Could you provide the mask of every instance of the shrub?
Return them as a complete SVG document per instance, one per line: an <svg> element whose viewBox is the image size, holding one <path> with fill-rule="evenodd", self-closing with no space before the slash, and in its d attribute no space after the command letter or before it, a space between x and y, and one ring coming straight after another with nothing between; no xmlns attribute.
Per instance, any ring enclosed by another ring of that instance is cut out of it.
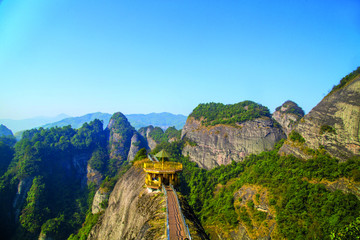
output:
<svg viewBox="0 0 360 240"><path fill-rule="evenodd" d="M301 134L297 132L294 129L289 135L290 140L294 142L305 143L305 139L301 136Z"/></svg>

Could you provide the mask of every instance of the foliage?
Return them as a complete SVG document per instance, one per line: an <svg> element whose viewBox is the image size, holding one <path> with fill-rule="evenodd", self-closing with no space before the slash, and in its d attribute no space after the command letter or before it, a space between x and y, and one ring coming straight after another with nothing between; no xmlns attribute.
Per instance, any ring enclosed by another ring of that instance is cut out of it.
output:
<svg viewBox="0 0 360 240"><path fill-rule="evenodd" d="M318 133L323 134L326 132L331 133L336 133L336 131L334 127L327 125L322 125L320 128L320 132Z"/></svg>
<svg viewBox="0 0 360 240"><path fill-rule="evenodd" d="M334 240L342 240L359 239L360 237L360 217L358 217L352 222L348 225L336 232L333 232L331 235L331 239Z"/></svg>
<svg viewBox="0 0 360 240"><path fill-rule="evenodd" d="M181 136L181 130L177 130L175 127L171 127L167 128L165 132L160 128L159 127L155 127L149 134L150 137L157 143L167 142L171 139L176 138L174 139L179 140Z"/></svg>
<svg viewBox="0 0 360 240"><path fill-rule="evenodd" d="M0 124L0 137L5 136L13 136L13 135L12 131L5 126L6 125Z"/></svg>
<svg viewBox="0 0 360 240"><path fill-rule="evenodd" d="M188 201L202 221L203 225L215 225L224 228L228 226L236 227L239 221L250 227L256 222L261 222L266 218L266 214L250 207L257 203L248 203L252 212L250 216L246 209L237 211L234 206L234 193L245 184L251 184L260 185L267 188L270 192L269 200L271 205L275 207L277 216L277 223L279 227L279 233L283 238L292 239L329 239L332 232L343 228L360 216L360 201L352 194L345 194L339 191L330 192L321 185L309 183L306 179L315 179L319 181L324 178L333 181L341 177L356 178L356 172L360 170L360 158L349 159L347 162L341 163L336 159L326 155L318 155L308 161L304 161L291 156L279 156L276 151L280 145L274 151L248 156L244 162L234 162L226 166L220 166L208 171L198 168L196 164L178 154L183 143L164 144L160 147L165 149L168 153L172 155L172 159L183 163L183 170L179 177L181 183L178 189L187 197Z"/></svg>
<svg viewBox="0 0 360 240"><path fill-rule="evenodd" d="M19 181L27 181L33 178L33 183L27 197L25 205L19 209L21 213L20 218L21 228L14 232L16 220L13 215L3 215L0 219L0 226L6 226L5 236L9 238L15 234L20 239L31 239L40 233L40 229L54 239L65 239L73 232L80 227L84 220L96 190L93 184L86 186L83 180L84 175L78 175L88 164L95 169L99 170L104 176L113 170L114 176L119 169L110 169L107 150L107 131L103 129L102 121L96 120L89 123L85 123L82 128L75 130L69 126L58 128L43 129L43 128L29 130L24 132L22 140L15 144L13 157L7 171L0 179L0 202L1 210L12 209L13 196L15 195ZM2 152L2 146L0 142L0 155Z"/></svg>
<svg viewBox="0 0 360 240"><path fill-rule="evenodd" d="M358 68L343 78L341 79L339 84L333 87L329 94L335 92L335 91L340 89L344 87L345 85L346 87L346 84L350 82L354 79L359 76L360 72L360 67L358 67Z"/></svg>
<svg viewBox="0 0 360 240"><path fill-rule="evenodd" d="M88 164L89 164L92 169L95 169L101 172L104 172L105 166L108 161L108 154L107 149L103 148L99 147L101 148L98 148L93 152Z"/></svg>
<svg viewBox="0 0 360 240"><path fill-rule="evenodd" d="M13 147L16 143L16 139L13 135L10 135L6 136L1 136L0 138L0 142L2 142L7 145Z"/></svg>
<svg viewBox="0 0 360 240"><path fill-rule="evenodd" d="M168 140L175 138L175 139L179 140L181 136L181 130L177 130L174 126L172 127L170 127L166 129L164 133L167 137Z"/></svg>
<svg viewBox="0 0 360 240"><path fill-rule="evenodd" d="M289 134L289 139L294 142L305 143L305 139L301 136L301 134L294 130Z"/></svg>
<svg viewBox="0 0 360 240"><path fill-rule="evenodd" d="M43 182L43 177L38 176L33 179L32 185L27 195L26 204L21 213L20 218L20 222L22 226L28 231L32 233L38 232L41 226L45 221L46 216L50 210L46 207L46 203L44 193L45 184Z"/></svg>
<svg viewBox="0 0 360 240"><path fill-rule="evenodd" d="M6 171L12 159L14 154L14 149L0 141L0 176L4 174Z"/></svg>
<svg viewBox="0 0 360 240"><path fill-rule="evenodd" d="M295 103L289 100L288 99L283 105L276 108L276 112L277 111L281 110L282 107L284 107L287 109L283 112L289 114L293 114L297 115L301 117L303 117L305 114L302 108L300 107Z"/></svg>
<svg viewBox="0 0 360 240"><path fill-rule="evenodd" d="M202 124L206 126L213 126L219 124L228 124L233 125L265 116L270 118L270 113L268 108L254 102L250 101L246 101L234 104L225 105L221 103L213 103L199 104L193 111L189 116L199 120L202 119Z"/></svg>
<svg viewBox="0 0 360 240"><path fill-rule="evenodd" d="M139 150L136 154L133 161L141 160L147 157L147 152L145 148L143 148Z"/></svg>
<svg viewBox="0 0 360 240"><path fill-rule="evenodd" d="M69 240L86 240L92 228L97 222L98 219L101 214L100 213L96 214L91 214L93 213L89 212L86 217L85 221L82 228L81 228L77 234L71 234L68 239Z"/></svg>
<svg viewBox="0 0 360 240"><path fill-rule="evenodd" d="M149 134L149 135L156 143L167 142L168 140L162 129L159 127L155 127Z"/></svg>

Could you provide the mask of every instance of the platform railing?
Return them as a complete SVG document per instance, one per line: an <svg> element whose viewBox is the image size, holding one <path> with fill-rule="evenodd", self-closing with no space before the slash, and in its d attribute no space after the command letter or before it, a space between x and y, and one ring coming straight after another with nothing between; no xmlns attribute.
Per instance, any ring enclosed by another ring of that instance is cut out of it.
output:
<svg viewBox="0 0 360 240"><path fill-rule="evenodd" d="M190 240L192 239L190 233L188 225L186 223L185 218L182 212L180 203L178 198L177 193L173 186L173 185L170 184L170 186L175 194L177 202L178 208L179 211L182 219L183 225L186 228L183 228L187 230L185 230L185 234L186 234L188 239Z"/></svg>
<svg viewBox="0 0 360 240"><path fill-rule="evenodd" d="M165 222L166 226L166 236L168 240L170 240L169 227L169 220L168 207L167 192L165 188L164 184L162 184L162 189L166 199L166 224Z"/></svg>
<svg viewBox="0 0 360 240"><path fill-rule="evenodd" d="M154 162L154 160L149 153L148 155L147 155L149 160L152 162Z"/></svg>
<svg viewBox="0 0 360 240"><path fill-rule="evenodd" d="M150 163L144 163L144 169L149 170L171 170L175 171L182 170L183 168L182 163L174 162L167 162L163 163L159 162L152 162Z"/></svg>

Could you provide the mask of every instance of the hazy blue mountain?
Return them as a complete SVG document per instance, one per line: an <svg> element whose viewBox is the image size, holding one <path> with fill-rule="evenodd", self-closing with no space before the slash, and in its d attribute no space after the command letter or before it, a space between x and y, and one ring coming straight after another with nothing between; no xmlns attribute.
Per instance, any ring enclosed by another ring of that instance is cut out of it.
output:
<svg viewBox="0 0 360 240"><path fill-rule="evenodd" d="M50 117L40 117L28 119L19 120L5 119L0 119L0 124L6 125L15 135L18 139L21 135L21 131L39 127L48 128L54 127L56 126L61 127L65 126L70 125L74 128L80 128L85 122L89 122L95 119L102 120L105 128L107 126L112 115L107 113L96 112L77 117L69 117L68 115L62 114L52 118ZM178 129L182 129L185 124L187 118L188 117L180 114L173 114L164 112L162 113L138 114L131 114L125 115L128 119L132 126L137 129L151 125L155 127L159 127L165 130L169 127L174 126Z"/></svg>
<svg viewBox="0 0 360 240"><path fill-rule="evenodd" d="M13 136L13 134L11 130L2 124L0 124L0 137L5 136Z"/></svg>
<svg viewBox="0 0 360 240"><path fill-rule="evenodd" d="M92 113L77 117L69 117L56 122L51 123L41 126L44 128L49 128L57 126L57 127L61 127L69 125L76 129L81 127L85 122L90 122L96 119L103 121L104 127L106 127L112 115L107 113L95 112L97 113Z"/></svg>
<svg viewBox="0 0 360 240"><path fill-rule="evenodd" d="M174 126L178 129L182 129L185 124L187 117L183 115L177 115L169 113L152 113L148 114L133 114L125 115L132 126L137 129L151 125L157 127L155 126L165 129L169 127ZM83 123L93 121L91 120L97 119L102 120L105 128L107 126L112 115L107 113L103 113L97 112L98 113L93 113L78 117L72 117L64 119L60 121L44 125L42 126L45 128L49 128L57 126L60 127L70 125L74 128L80 128Z"/></svg>
<svg viewBox="0 0 360 240"><path fill-rule="evenodd" d="M175 115L170 113L165 112L161 113L139 114L132 114L126 115L126 116L131 124L131 125L137 129L151 125L155 127L159 127L165 130L169 127L175 126L176 129L182 129L185 124L187 118L188 117L180 114Z"/></svg>
<svg viewBox="0 0 360 240"><path fill-rule="evenodd" d="M2 124L6 126L10 129L11 129L13 133L15 133L19 131L30 129L42 126L42 125L58 121L65 118L69 117L69 116L65 114L61 114L55 117L38 117L26 119L19 120L7 119L0 119L0 124Z"/></svg>

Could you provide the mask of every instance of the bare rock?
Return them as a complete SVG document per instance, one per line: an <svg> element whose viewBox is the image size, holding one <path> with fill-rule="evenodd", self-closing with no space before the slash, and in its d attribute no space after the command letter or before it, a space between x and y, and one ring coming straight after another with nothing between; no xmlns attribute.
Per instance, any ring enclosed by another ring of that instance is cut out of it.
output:
<svg viewBox="0 0 360 240"><path fill-rule="evenodd" d="M291 131L295 125L304 115L304 111L294 102L290 101L286 101L286 102L281 105L283 106L278 107L274 113L273 112L272 118L276 120L282 127L287 136Z"/></svg>
<svg viewBox="0 0 360 240"><path fill-rule="evenodd" d="M163 194L159 192L150 192L144 187L145 179L145 174L142 169L133 167L126 172L126 173L117 183L109 199L109 204L104 214L91 231L88 237L89 240L96 239L110 240L115 239L165 239L165 212L166 202Z"/></svg>
<svg viewBox="0 0 360 240"><path fill-rule="evenodd" d="M301 120L294 129L297 132L305 139L305 143L300 147L290 143L288 140L280 150L280 153L287 154L293 154L298 157L308 158L312 156L303 151L309 149L316 149L323 148L332 156L344 161L351 157L360 155L360 76L358 76L342 88L329 94Z"/></svg>
<svg viewBox="0 0 360 240"><path fill-rule="evenodd" d="M237 127L221 124L209 127L206 127L202 125L200 120L189 117L182 131L182 139L188 141L183 150L183 154L190 157L190 160L195 162L201 167L207 169L211 169L217 166L230 164L233 161L241 161L250 154L271 150L274 148L275 143L286 136L280 128L274 126L273 120L267 117L260 118L242 123L237 125Z"/></svg>

